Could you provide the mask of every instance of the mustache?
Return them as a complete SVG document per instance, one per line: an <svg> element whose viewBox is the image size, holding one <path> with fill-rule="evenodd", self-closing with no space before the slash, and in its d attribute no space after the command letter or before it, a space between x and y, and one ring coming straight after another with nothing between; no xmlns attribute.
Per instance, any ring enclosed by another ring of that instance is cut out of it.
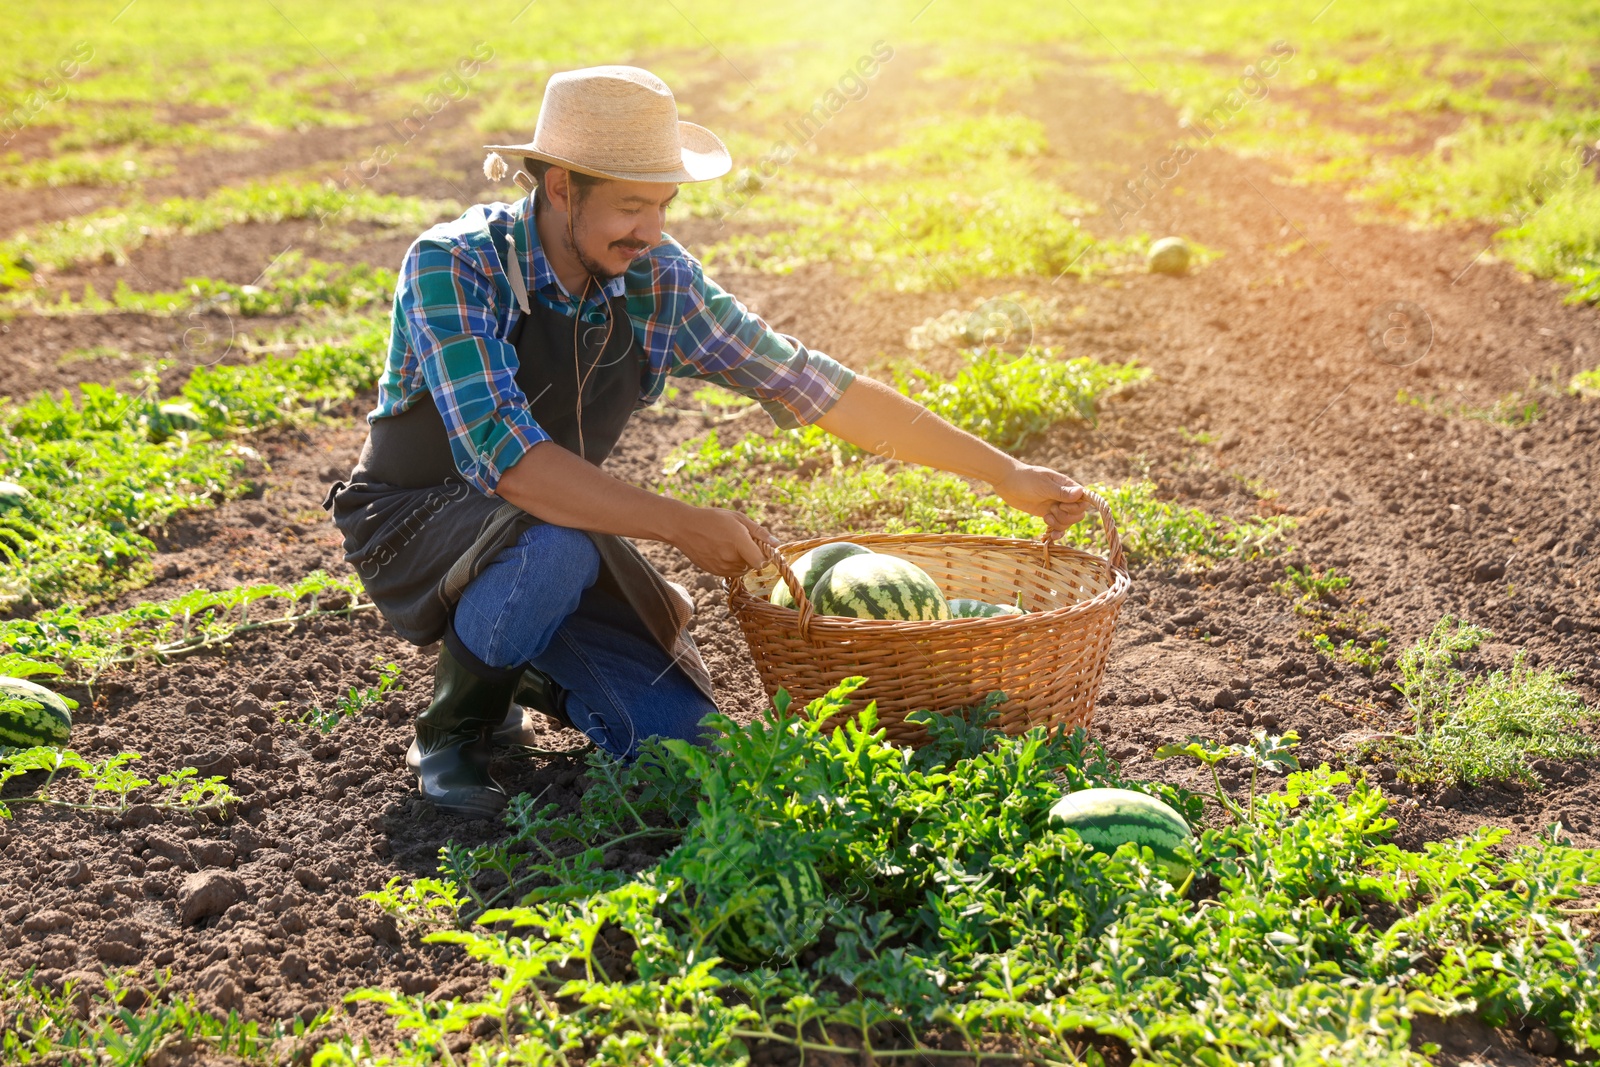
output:
<svg viewBox="0 0 1600 1067"><path fill-rule="evenodd" d="M648 243L635 241L620 240L612 242L610 247L621 249L628 251L637 251L649 247Z"/></svg>

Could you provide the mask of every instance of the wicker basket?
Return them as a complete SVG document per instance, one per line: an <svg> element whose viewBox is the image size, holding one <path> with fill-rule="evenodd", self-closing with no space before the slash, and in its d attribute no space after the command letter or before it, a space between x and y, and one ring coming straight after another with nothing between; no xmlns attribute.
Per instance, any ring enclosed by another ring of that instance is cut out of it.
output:
<svg viewBox="0 0 1600 1067"><path fill-rule="evenodd" d="M824 694L846 677L863 674L868 682L854 694L858 701L876 700L879 721L894 742L915 745L924 741L924 729L903 720L914 709L944 711L975 705L996 689L1007 694L998 722L1011 735L1040 725L1067 730L1089 724L1109 653L1116 617L1131 585L1118 532L1104 500L1091 492L1088 498L1103 519L1110 559L1044 541L977 536L880 534L812 539L782 546L764 568L727 581L730 609L740 624L769 697L783 687L801 704ZM858 619L816 615L788 564L809 549L839 539L896 555L922 566L948 596L1012 603L1020 592L1025 615L921 622ZM767 600L781 573L799 609L777 607Z"/></svg>

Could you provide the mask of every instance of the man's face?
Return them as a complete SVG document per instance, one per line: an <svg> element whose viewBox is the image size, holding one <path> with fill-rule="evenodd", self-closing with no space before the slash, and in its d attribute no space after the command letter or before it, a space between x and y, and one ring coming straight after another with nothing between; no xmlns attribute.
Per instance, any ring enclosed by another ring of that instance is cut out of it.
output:
<svg viewBox="0 0 1600 1067"><path fill-rule="evenodd" d="M572 210L569 248L587 271L602 283L625 272L632 262L660 240L667 206L677 194L678 186L674 183L656 183L608 180L580 192L569 182L552 183L551 202L558 210L570 206Z"/></svg>

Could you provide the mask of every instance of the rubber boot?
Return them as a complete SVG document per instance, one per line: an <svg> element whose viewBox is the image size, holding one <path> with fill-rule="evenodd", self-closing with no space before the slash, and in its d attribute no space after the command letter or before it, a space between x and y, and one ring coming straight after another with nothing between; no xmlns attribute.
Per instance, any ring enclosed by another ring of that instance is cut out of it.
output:
<svg viewBox="0 0 1600 1067"><path fill-rule="evenodd" d="M521 671L511 670L488 676L489 669L455 640L453 630L440 647L432 703L417 717L414 765L421 793L443 811L471 817L487 817L499 813L509 801L506 792L490 774L491 733L504 722L521 679Z"/></svg>
<svg viewBox="0 0 1600 1067"><path fill-rule="evenodd" d="M566 728L575 729L565 708L568 693L546 674L529 666L523 673L515 698L515 704L543 714ZM505 743L517 743L509 739ZM501 740L497 733L496 740Z"/></svg>
<svg viewBox="0 0 1600 1067"><path fill-rule="evenodd" d="M517 692L502 721L494 727L490 735L491 745L539 747L542 739L538 728L530 718L530 711L537 712L565 727L575 729L565 709L566 691L558 686L544 673L529 666L519 680ZM420 766L419 745L414 740L406 754L406 765L415 774Z"/></svg>

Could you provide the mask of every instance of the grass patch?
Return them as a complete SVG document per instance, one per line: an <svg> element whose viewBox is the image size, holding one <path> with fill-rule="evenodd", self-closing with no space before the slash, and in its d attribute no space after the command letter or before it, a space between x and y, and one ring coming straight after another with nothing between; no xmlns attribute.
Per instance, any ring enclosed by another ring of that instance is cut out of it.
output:
<svg viewBox="0 0 1600 1067"><path fill-rule="evenodd" d="M1280 159L1300 181L1341 183L1386 214L1438 225L1486 223L1497 227L1496 252L1525 271L1578 284L1600 267L1600 188L1591 180L1600 125L1593 107L1593 77L1587 68L1598 37L1590 9L1580 4L1555 12L1537 0L1504 0L1488 10L1470 0L1391 6L1337 4L1298 26L1283 25L1273 0L1221 0L1199 15L1168 0L1137 0L1097 12L1091 25L1070 9L1024 19L984 4L983 16L957 3L918 20L919 30L954 41L980 23L985 33L947 49L949 69L983 70L967 60L1000 50L992 65L1002 71L1023 41L1057 44L1064 39L1104 59L1102 70L1134 92L1157 95L1193 124L1185 142L1195 151L1215 150ZM1111 175L1113 189L1140 174ZM1158 195L1182 195L1182 178ZM1600 290L1590 287L1578 298L1594 300Z"/></svg>
<svg viewBox="0 0 1600 1067"><path fill-rule="evenodd" d="M1044 534L1043 521L1015 510L952 474L882 461L812 425L799 430L749 434L725 447L715 429L673 450L664 468L666 491L694 504L737 508L761 519L780 518L812 533L876 528L891 532L946 532L1032 538ZM949 380L902 365L895 374L897 387L952 423L1000 447L1015 451L1031 436L1057 423L1093 421L1099 399L1144 379L1149 371L1132 364L1102 364L1090 359L1056 360L1051 350L1031 348L1016 357L994 349L970 353L961 369ZM1117 516L1124 546L1132 562L1177 561L1198 565L1220 558L1250 557L1274 550L1294 522L1286 517L1220 518L1159 499L1156 486L1148 481L1100 488ZM1096 538L1092 522L1068 532L1069 543L1090 547Z"/></svg>
<svg viewBox="0 0 1600 1067"><path fill-rule="evenodd" d="M1422 397L1401 388L1395 397L1398 403L1419 408L1429 413L1443 417L1474 420L1514 428L1531 426L1540 416L1540 401L1519 392L1508 393L1496 400L1494 404L1486 407L1457 402L1451 403L1437 397Z"/></svg>
<svg viewBox="0 0 1600 1067"><path fill-rule="evenodd" d="M96 679L106 668L149 660L165 665L182 656L224 645L240 634L338 617L373 608L370 601L361 603L363 588L355 574L335 579L319 569L289 586L263 582L242 584L218 591L196 588L177 597L139 603L120 612L90 616L80 604L44 609L28 618L0 621L0 646L10 650L10 657L40 673L71 672L93 690ZM278 614L265 613L274 604L283 606ZM0 666L8 674L18 673L10 666ZM38 664L50 665L40 672Z"/></svg>
<svg viewBox="0 0 1600 1067"><path fill-rule="evenodd" d="M127 147L139 149L160 148L186 148L199 146L240 147L249 143L248 139L226 133L212 127L194 123L174 122L152 109L134 109L115 112L88 111L75 115L73 125L52 140L51 146L54 152L63 154L88 150Z"/></svg>
<svg viewBox="0 0 1600 1067"><path fill-rule="evenodd" d="M1098 401L1148 377L1149 371L1134 364L1104 364L1089 358L1058 360L1053 349L1030 348L1020 355L1009 355L997 349L970 353L953 379L946 379L903 363L894 370L895 387L951 423L1005 450L1019 449L1029 437L1063 421L1094 421ZM747 435L732 446L723 446L715 430L676 448L666 460L664 472L682 482L755 467L797 468L808 461L829 460L836 464L866 458L867 452L833 437L814 425L797 430Z"/></svg>
<svg viewBox="0 0 1600 1067"><path fill-rule="evenodd" d="M1351 582L1350 577L1339 575L1333 567L1319 572L1290 565L1285 568L1285 578L1272 583L1272 590L1293 599L1292 611L1308 620L1312 626L1299 632L1299 637L1311 643L1316 650L1331 659L1341 660L1359 667L1374 675L1381 667L1389 646L1390 626L1372 622L1363 607L1365 599L1347 600L1343 595Z"/></svg>
<svg viewBox="0 0 1600 1067"><path fill-rule="evenodd" d="M1495 235L1498 254L1534 275L1562 280L1574 286L1569 302L1592 302L1598 297L1594 281L1600 270L1600 197L1593 178L1600 121L1590 112L1508 122L1502 114L1491 120L1472 119L1422 157L1404 157L1385 165L1365 195L1393 205L1426 222L1491 222L1501 227Z"/></svg>
<svg viewBox="0 0 1600 1067"><path fill-rule="evenodd" d="M164 176L172 171L172 166L153 164L134 156L105 157L73 154L22 162L19 157L0 168L0 187L20 189L56 188L66 186L112 187L136 185L150 178Z"/></svg>
<svg viewBox="0 0 1600 1067"><path fill-rule="evenodd" d="M254 184L223 188L202 199L176 198L153 204L140 202L99 211L44 226L0 243L0 289L27 286L35 272L80 266L100 261L125 263L129 253L147 240L210 233L231 225L304 219L339 225L364 222L417 231L462 210L454 201L432 201L370 192L367 188L343 189L330 183Z"/></svg>
<svg viewBox="0 0 1600 1067"><path fill-rule="evenodd" d="M1038 123L1018 117L988 116L955 120L919 118L906 124L897 143L828 168L800 156L769 180L748 174L738 192L736 219L759 226L760 232L736 233L707 250L707 264L787 274L800 265L830 263L870 277L878 284L903 291L952 290L974 280L1029 276L1053 279L1067 273L1086 278L1110 270L1143 268L1142 251L1148 238L1100 239L1081 227L1079 220L1097 209L1068 195L1043 172L1044 134ZM718 190L702 192L688 203L697 214L716 214L728 209Z"/></svg>
<svg viewBox="0 0 1600 1067"><path fill-rule="evenodd" d="M1220 0L1198 13L1172 0L1135 0L1082 17L1075 9L1023 10L988 0L949 0L917 15L838 2L696 10L692 17L598 0L579 23L555 9L445 11L409 3L392 19L363 3L331 6L296 0L245 14L189 0L119 13L114 34L97 34L78 12L37 0L22 0L3 38L14 76L0 91L0 109L17 124L62 125L55 150L130 150L134 158L256 133L391 120L399 150L429 122L468 120L510 134L530 123L529 97L551 71L581 66L599 54L647 56L686 104L715 96L705 120L734 144L740 169L704 194L744 199L734 184L781 143L793 154L756 198L781 190L772 203L750 203L786 233L729 246L729 255L776 270L836 254L907 288L1020 272L1053 277L1079 253L1085 274L1117 268L1120 249L1058 228L1051 220L1094 209L1068 202L1050 182L1050 168L1073 158L1072 144L1050 144L1022 112L1026 93L1048 88L1063 47L1103 59L1099 69L1218 131L1196 146L1281 158L1305 181L1341 181L1386 210L1439 223L1484 222L1501 228L1498 251L1527 270L1569 279L1599 266L1600 189L1572 176L1571 156L1598 137L1590 67L1599 35L1589 6L1528 0L1336 5L1291 27L1276 0ZM834 150L833 129L805 145L789 125L832 95L825 123L853 121L906 65L919 64L913 112L856 158L860 166L822 166L815 145ZM877 38L893 46L884 74L857 80L851 68ZM713 75L698 53L710 41L751 79ZM352 93L376 114L353 115ZM1139 175L1106 174L1112 188ZM933 180L905 184L902 172ZM514 13L518 34L502 33Z"/></svg>
<svg viewBox="0 0 1600 1067"><path fill-rule="evenodd" d="M1594 940L1563 912L1600 873L1600 855L1552 839L1501 851L1499 830L1404 851L1391 844L1387 801L1373 785L1323 767L1281 778L1291 738L1263 738L1259 750L1271 784L1192 842L1199 893L1171 885L1151 855L1131 843L1108 855L1048 822L1048 807L1064 792L1102 785L1156 793L1199 826L1202 798L1164 785L1128 779L1082 731L1049 739L1041 729L1012 738L994 728L994 702L965 714L929 716L930 743L915 752L887 742L872 707L849 709L851 682L801 711L784 696L747 726L716 715L713 749L652 740L648 757L623 765L593 752L580 810L569 815L521 796L507 809L507 839L472 849L452 844L441 850L440 876L370 894L389 910L500 973L488 998L432 1003L384 989L357 990L349 1000L382 1006L403 1036L389 1064L445 1063L451 1039L484 1017L498 1022L474 1046L481 1063L552 1063L559 1047L594 1047L596 1062L634 1062L645 1047L659 1063L738 1063L761 1046L794 1046L863 1060L975 1053L1003 1062L1097 1063L1102 1052L1151 1064L1314 1062L1420 1066L1428 1061L1409 1046L1413 1015L1475 1013L1493 1025L1536 1020L1578 1051L1600 1045L1600 991L1582 977ZM349 1039L323 1047L320 1064L377 1064L367 1045ZM731 928L754 932L757 962L730 961L722 949ZM621 868L615 856L642 846L663 857L643 870ZM814 871L817 889L790 897L777 886L801 884Z"/></svg>
<svg viewBox="0 0 1600 1067"><path fill-rule="evenodd" d="M691 395L691 400L702 408L709 415L713 410L723 414L745 410L754 406L756 402L748 397L713 384L708 384L695 390Z"/></svg>
<svg viewBox="0 0 1600 1067"><path fill-rule="evenodd" d="M1579 696L1563 685L1563 674L1529 667L1519 651L1510 669L1471 677L1459 667L1459 656L1475 649L1493 634L1447 617L1398 660L1402 679L1397 685L1413 718L1412 735L1384 740L1366 750L1392 759L1401 777L1413 782L1473 785L1497 781L1517 781L1535 787L1542 785L1530 762L1537 758L1564 759L1592 757L1600 748L1581 731L1600 714L1586 707Z"/></svg>
<svg viewBox="0 0 1600 1067"><path fill-rule="evenodd" d="M269 357L250 365L197 368L176 398L162 401L155 388L160 363L148 369L141 391L127 392L91 383L80 385L77 395L45 396L0 412L0 477L21 485L30 494L0 513L0 555L8 567L0 588L0 606L34 602L48 605L71 597L107 595L142 582L154 544L146 534L181 510L205 506L252 491L249 472L262 462L242 438L253 431L315 421L375 384L381 365L369 357L382 346L382 325L371 321L366 335L352 344L321 344L287 358Z"/></svg>
<svg viewBox="0 0 1600 1067"><path fill-rule="evenodd" d="M971 355L953 378L946 380L924 370L903 367L895 373L897 388L945 420L1007 451L1019 449L1030 437L1061 421L1092 422L1096 417L1098 401L1148 377L1149 370L1131 363L1105 364L1086 357L1058 361L1053 350L1031 348L1019 356L1011 357L995 349Z"/></svg>
<svg viewBox="0 0 1600 1067"><path fill-rule="evenodd" d="M738 508L765 522L779 517L811 535L844 531L935 532L1037 539L1046 531L1042 520L1009 507L998 497L982 493L958 476L919 467L900 467L874 463L845 463L798 475L780 474L758 480L732 473L668 484L671 494L694 504ZM1125 552L1133 565L1164 562L1199 567L1224 558L1252 558L1286 549L1284 537L1296 524L1289 516L1228 518L1160 499L1155 483L1140 481L1118 486L1090 486L1104 497L1115 516ZM1069 529L1065 541L1078 547L1105 551L1095 519Z"/></svg>
<svg viewBox="0 0 1600 1067"><path fill-rule="evenodd" d="M395 271L362 263L346 264L304 259L297 250L281 256L254 284L237 284L209 278L188 278L178 290L159 292L137 292L120 280L109 299L100 296L91 284L87 285L79 301L63 292L56 301L44 302L33 289L11 294L8 305L47 315L102 314L115 311L169 316L193 308L216 309L246 317L279 316L322 310L352 311L391 301L398 280Z"/></svg>
<svg viewBox="0 0 1600 1067"><path fill-rule="evenodd" d="M787 206L758 219L774 226L762 233L743 233L711 246L704 258L709 267L727 270L755 270L784 275L806 265L832 264L898 291L954 290L977 280L1031 276L1051 280L1068 273L1082 277L1141 265L1145 239L1115 241L1098 239L1058 210L1065 193L1038 180L1018 178L1008 182L928 179L887 184L821 183L809 192L784 187L778 191Z"/></svg>

